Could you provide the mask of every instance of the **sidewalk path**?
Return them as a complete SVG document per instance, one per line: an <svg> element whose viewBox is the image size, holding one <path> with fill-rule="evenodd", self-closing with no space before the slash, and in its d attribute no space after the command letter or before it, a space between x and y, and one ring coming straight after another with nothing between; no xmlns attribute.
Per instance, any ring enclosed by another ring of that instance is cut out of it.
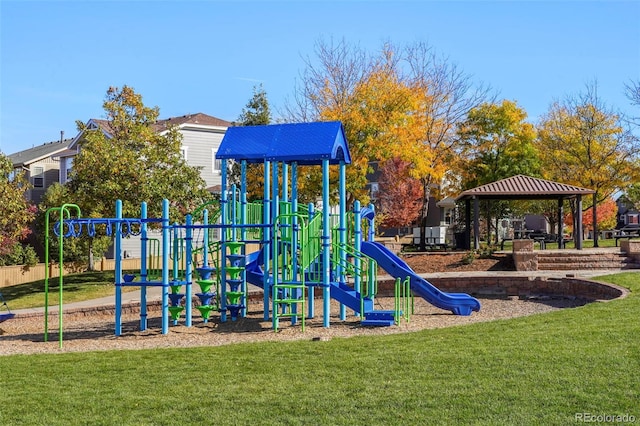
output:
<svg viewBox="0 0 640 426"><path fill-rule="evenodd" d="M445 277L467 277L516 276L543 277L552 278L575 277L588 279L597 276L623 272L623 270L618 269L614 270L604 270L538 271L533 272L521 271L483 271L461 272L450 272L430 273L418 274L423 278L427 279ZM104 297L80 302L68 303L63 303L63 312L73 311L74 312L88 310L93 310L97 308L115 308L115 294ZM122 306L135 305L139 305L141 300L141 295L140 291L122 292ZM44 314L44 307L32 308L11 310L17 317L22 316L35 316ZM152 286L147 288L147 302L149 303L161 301L162 296L161 287ZM378 281L394 280L392 276L386 275L378 275ZM58 306L49 306L49 314L57 314L58 310ZM259 292L263 292L259 287L251 286L249 293Z"/></svg>

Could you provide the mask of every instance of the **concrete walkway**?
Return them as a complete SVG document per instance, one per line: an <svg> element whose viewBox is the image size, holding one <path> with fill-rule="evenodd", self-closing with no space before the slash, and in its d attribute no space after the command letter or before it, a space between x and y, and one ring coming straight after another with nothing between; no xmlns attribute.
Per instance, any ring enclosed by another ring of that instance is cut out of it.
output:
<svg viewBox="0 0 640 426"><path fill-rule="evenodd" d="M570 277L588 278L627 271L618 269L615 270L610 269L606 270L540 271L531 272L529 271L489 271L455 272L428 273L419 275L425 279L445 277L466 277L517 276L557 278ZM63 312L90 310L98 308L115 308L115 294L101 298L71 303L63 303ZM122 292L122 306L135 305L139 305L141 299L141 295L140 291ZM34 308L10 310L17 316L35 316L44 314L44 307ZM162 297L162 291L161 287L151 286L147 288L147 303L160 301ZM379 275L377 280L381 281L394 280L390 275ZM49 306L49 314L57 314L58 310L58 306ZM260 288L251 285L249 292L254 293L263 292ZM52 302L57 303L57 293L55 298Z"/></svg>

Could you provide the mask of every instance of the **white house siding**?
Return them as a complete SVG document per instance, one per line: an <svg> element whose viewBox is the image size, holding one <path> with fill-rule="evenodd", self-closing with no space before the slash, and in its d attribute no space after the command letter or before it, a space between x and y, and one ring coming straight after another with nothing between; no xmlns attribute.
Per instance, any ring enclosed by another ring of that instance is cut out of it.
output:
<svg viewBox="0 0 640 426"><path fill-rule="evenodd" d="M60 182L63 184L67 182L67 178L69 174L69 173L72 169L73 161L73 157L61 157L60 166Z"/></svg>
<svg viewBox="0 0 640 426"><path fill-rule="evenodd" d="M221 184L221 178L219 172L213 170L214 155L220 145L226 129L222 128L216 130L190 127L185 126L180 130L183 135L182 146L186 149L187 163L192 166L199 167L202 178L206 181L206 187L210 187Z"/></svg>

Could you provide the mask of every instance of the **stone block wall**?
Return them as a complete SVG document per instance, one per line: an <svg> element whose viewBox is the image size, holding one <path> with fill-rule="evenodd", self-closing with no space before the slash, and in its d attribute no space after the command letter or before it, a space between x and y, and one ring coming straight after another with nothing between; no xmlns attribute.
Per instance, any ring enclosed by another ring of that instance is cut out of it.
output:
<svg viewBox="0 0 640 426"><path fill-rule="evenodd" d="M534 241L529 239L517 239L513 241L513 258L516 270L519 271L538 271L538 255L534 250Z"/></svg>
<svg viewBox="0 0 640 426"><path fill-rule="evenodd" d="M471 276L449 277L439 277L429 278L428 281L443 292L466 293L477 296L516 296L520 297L544 295L549 296L572 297L590 300L610 300L628 295L628 290L617 286L581 278L570 277L558 278L511 276L501 276L485 277ZM393 296L394 281L386 281L379 284L379 295Z"/></svg>

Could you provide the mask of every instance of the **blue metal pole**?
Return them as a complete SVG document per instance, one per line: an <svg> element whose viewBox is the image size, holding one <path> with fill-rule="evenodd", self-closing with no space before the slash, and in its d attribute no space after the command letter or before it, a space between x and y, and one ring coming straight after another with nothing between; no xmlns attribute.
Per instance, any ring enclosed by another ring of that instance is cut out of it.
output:
<svg viewBox="0 0 640 426"><path fill-rule="evenodd" d="M293 162L291 165L291 213L293 213L292 220L292 260L291 258L293 275L292 279L297 281L304 282L304 271L299 271L298 264L298 253L300 233L298 228L299 224L298 218L296 215L298 210L297 189L297 163ZM293 304L293 313L297 315L298 309L298 304ZM297 316L292 316L292 324L295 324L297 320ZM302 294L300 295L296 294L296 297L304 297L304 289L302 289Z"/></svg>
<svg viewBox="0 0 640 426"><path fill-rule="evenodd" d="M209 236L209 229L206 227L204 227L203 232L203 255L202 266L204 267L208 266L208 252L209 246L208 248ZM208 209L205 208L203 211L203 225L208 225Z"/></svg>
<svg viewBox="0 0 640 426"><path fill-rule="evenodd" d="M314 304L315 294L315 286L311 284L308 288L308 317L312 319L315 315L315 308ZM309 223L313 219L316 213L314 209L313 203L308 203ZM318 271L313 271L315 275Z"/></svg>
<svg viewBox="0 0 640 426"><path fill-rule="evenodd" d="M241 224L247 224L247 193L246 170L247 164L246 160L241 160L241 185L240 189L241 215ZM246 240L246 229L244 226L241 231L241 239L242 241Z"/></svg>
<svg viewBox="0 0 640 426"><path fill-rule="evenodd" d="M141 282L147 282L147 244L148 238L147 234L148 230L146 221L148 213L146 202L141 202L141 217L142 221L141 228L141 265L140 278ZM140 312L140 330L143 331L147 329L147 285L141 285L140 290L141 303Z"/></svg>
<svg viewBox="0 0 640 426"><path fill-rule="evenodd" d="M185 284L186 288L185 293L186 300L185 301L185 317L187 327L191 327L192 323L192 273L193 269L192 262L192 246L193 238L192 217L190 214L186 216L186 234L185 239L186 243L185 276Z"/></svg>
<svg viewBox="0 0 640 426"><path fill-rule="evenodd" d="M264 259L263 298L264 321L269 321L270 303L270 293L271 293L269 277L271 269L270 266L270 260L272 244L271 242L273 229L273 226L264 228L263 233L263 255ZM271 212L270 189L270 170L271 162L264 160L264 183L263 218L264 224L272 224L270 213Z"/></svg>
<svg viewBox="0 0 640 426"><path fill-rule="evenodd" d="M330 266L330 235L329 206L329 163L328 159L323 159L322 165L323 183L323 192L322 196L323 204L323 220L322 243L322 248L323 288L323 326L327 328L330 326Z"/></svg>
<svg viewBox="0 0 640 426"><path fill-rule="evenodd" d="M345 245L346 247L346 172L345 163L341 160L339 167L339 253L340 263L338 266L338 275L341 282L345 282L346 278L345 274L346 256ZM346 306L341 303L340 306L340 319L344 321L346 318Z"/></svg>
<svg viewBox="0 0 640 426"><path fill-rule="evenodd" d="M362 244L361 214L360 202L357 199L354 203L354 232L355 236L354 247L357 254L354 258L354 268L356 272L354 279L354 289L357 293L361 293L361 259L360 255ZM359 316L360 312L355 314Z"/></svg>
<svg viewBox="0 0 640 426"><path fill-rule="evenodd" d="M247 225L247 207L246 168L246 160L241 160L241 172L240 195L240 221L242 225ZM247 301L248 287L246 279L246 271L242 274L243 278L241 289L243 294L241 303L243 307L240 313L241 317L246 317L247 313ZM241 228L240 240L245 242L247 238L247 230L245 226ZM245 248L245 260L247 253ZM246 262L242 264L246 267Z"/></svg>
<svg viewBox="0 0 640 426"><path fill-rule="evenodd" d="M162 283L162 297L161 301L162 315L162 334L168 334L169 324L168 308L169 276L169 258L170 244L169 231L170 227L169 218L169 202L167 199L163 199L162 206Z"/></svg>
<svg viewBox="0 0 640 426"><path fill-rule="evenodd" d="M114 255L115 259L115 280L117 284L116 286L115 301L115 335L120 336L122 332L122 285L123 279L122 274L121 251L121 238L122 238L120 226L120 221L117 222L115 236L115 251ZM122 219L122 201L118 199L116 202L116 219ZM61 223L62 221L62 215L61 217Z"/></svg>
<svg viewBox="0 0 640 426"><path fill-rule="evenodd" d="M221 284L220 282L221 295L220 300L221 304L220 308L221 312L221 322L227 322L226 284L226 247L225 243L227 238L227 226L231 223L227 209L228 205L227 190L227 159L222 159L221 182L221 218L223 226L221 229L220 241L221 245L221 253L220 276Z"/></svg>

